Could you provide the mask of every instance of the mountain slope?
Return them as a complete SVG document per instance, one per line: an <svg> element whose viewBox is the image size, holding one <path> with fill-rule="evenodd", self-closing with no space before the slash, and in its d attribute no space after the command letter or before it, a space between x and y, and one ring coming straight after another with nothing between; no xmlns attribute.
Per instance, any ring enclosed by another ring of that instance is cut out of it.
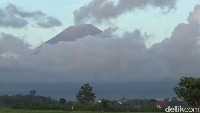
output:
<svg viewBox="0 0 200 113"><path fill-rule="evenodd" d="M80 24L82 25L75 26L71 26L66 29L54 37L44 43L49 44L53 44L51 45L58 43L60 41L68 42L75 41L77 40L75 39L86 37L84 36L90 35L94 35L92 36L102 33L102 31L94 26L90 24Z"/></svg>

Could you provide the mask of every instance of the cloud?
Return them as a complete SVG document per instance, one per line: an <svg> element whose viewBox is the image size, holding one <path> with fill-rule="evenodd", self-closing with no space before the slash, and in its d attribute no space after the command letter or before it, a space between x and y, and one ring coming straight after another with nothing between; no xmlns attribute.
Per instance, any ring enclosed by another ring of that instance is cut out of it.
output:
<svg viewBox="0 0 200 113"><path fill-rule="evenodd" d="M26 43L22 42L24 41L10 34L6 34L2 32L0 34L1 38L0 39L1 44L0 45L0 54L4 53L5 52L12 52L18 54L22 54L22 52L23 52L30 47L30 45Z"/></svg>
<svg viewBox="0 0 200 113"><path fill-rule="evenodd" d="M197 5L194 7L194 11L189 13L188 20L189 21L197 20L200 24L200 16L199 18L200 10L200 5Z"/></svg>
<svg viewBox="0 0 200 113"><path fill-rule="evenodd" d="M5 7L6 11L8 11L10 14L17 15L23 18L31 18L35 16L35 17L40 16L45 16L45 14L38 10L39 11L31 12L27 12L19 10L19 8L18 8L13 4L10 3L9 5Z"/></svg>
<svg viewBox="0 0 200 113"><path fill-rule="evenodd" d="M74 16L74 20L75 24L79 24L84 23L90 20L96 23L102 23L103 21L116 18L124 13L132 11L136 9L143 9L147 6L150 5L161 8L161 9L168 8L168 13L171 9L175 8L176 2L176 0L137 0L119 0L116 6L113 1L103 0L93 0L88 4L83 6L73 12Z"/></svg>
<svg viewBox="0 0 200 113"><path fill-rule="evenodd" d="M2 35L2 42L8 44L3 44L1 48L8 48L1 53L9 52L18 55L16 58L10 57L6 57L1 55L1 58L4 63L0 63L1 67L4 67L1 72L2 76L2 80L6 79L9 81L27 81L28 77L32 81L38 81L43 82L41 81L52 82L61 82L67 81L82 82L83 78L89 78L84 80L85 81L89 80L90 81L105 80L103 79L109 78L107 82L111 80L117 74L117 80L120 76L116 70L126 70L127 60L129 60L120 56L126 54L131 54L126 57L129 58L134 54L127 51L133 50L133 51L138 51L145 48L144 43L139 42L139 43L134 40L126 35L127 39L122 39L104 38L89 36L78 40L74 43L70 42L62 42L55 45L51 45L45 44L40 48L40 52L36 55L33 54L34 51L22 53L23 52L16 52L17 50L22 51L18 45L24 45L23 41L22 41L16 45L12 44L14 46L8 46L10 42L15 42L15 37L8 35ZM23 65L20 70L24 70L17 74L16 71L12 70L14 67L19 68L16 64L20 64ZM11 36L14 41L7 41L7 36ZM12 79L7 79L8 76L12 76ZM126 51L123 50L126 48L130 48ZM9 74L5 73L9 71ZM121 43L121 46L118 44Z"/></svg>
<svg viewBox="0 0 200 113"><path fill-rule="evenodd" d="M106 29L100 34L99 35L100 37L105 38L112 38L114 35L114 37L118 37L119 36L112 34L119 29L116 25L115 27L110 27Z"/></svg>
<svg viewBox="0 0 200 113"><path fill-rule="evenodd" d="M27 44L12 35L1 33L0 50L0 73L1 81L12 82L72 82L76 83L95 82L109 83L130 82L135 82L166 81L177 80L183 76L189 76L198 77L200 72L198 68L200 63L199 51L200 49L198 43L200 34L199 33L199 24L194 21L187 24L182 23L177 26L172 33L171 37L166 39L159 43L155 44L148 49L145 45L145 39L151 36L146 33L142 33L138 30L124 33L121 37L113 35L112 32L116 29L110 29L110 34L109 31L105 37L101 37L106 35L92 36L88 36L79 39L75 42L61 42L54 45L44 44L38 49L38 54L34 54L35 50L29 49Z"/></svg>
<svg viewBox="0 0 200 113"><path fill-rule="evenodd" d="M52 27L52 24L54 26L58 26L62 25L60 21L56 18L52 17L48 17L46 21L47 22L40 22L36 23L39 27L48 28Z"/></svg>
<svg viewBox="0 0 200 113"><path fill-rule="evenodd" d="M197 43L199 39L199 24L196 22L191 22L187 24L180 23L174 30L174 31L169 39L168 38L162 41L161 43L155 44L150 48L148 52L152 54L150 56L149 54L149 58L152 55L155 60L151 60L153 61L159 61L159 60L163 62L164 66L162 66L162 65L157 68L159 70L164 70L169 72L164 76L168 77L167 76L171 78L179 78L183 76L189 76L198 77L199 70L197 68L200 62L199 55L199 48L200 50L198 43ZM153 65L155 65L155 62L154 63ZM162 75L162 73L159 74Z"/></svg>
<svg viewBox="0 0 200 113"><path fill-rule="evenodd" d="M0 17L1 15L0 23L0 27L5 27L20 28L28 26L31 22L36 23L32 25L37 25L39 27L45 28L49 28L59 26L63 25L62 24L57 18L50 16L48 16L42 12L38 10L36 11L30 12L24 11L13 4L10 3L9 5L4 8L1 8L0 11Z"/></svg>

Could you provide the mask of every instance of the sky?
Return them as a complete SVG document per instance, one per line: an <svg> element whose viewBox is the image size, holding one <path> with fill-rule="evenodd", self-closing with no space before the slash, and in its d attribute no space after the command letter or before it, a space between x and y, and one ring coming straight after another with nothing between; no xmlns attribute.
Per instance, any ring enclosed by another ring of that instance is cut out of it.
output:
<svg viewBox="0 0 200 113"><path fill-rule="evenodd" d="M22 0L18 1L8 0L0 2L0 83L29 83L33 84L42 83L71 83L75 84L86 83L90 83L97 87L96 91L100 90L103 91L102 84L110 84L105 91L111 91L108 95L113 95L111 89L116 89L116 84L120 84L122 90L128 91L130 85L134 89L127 93L122 94L133 98L132 93L141 88L136 97L143 95L147 97L150 92L153 98L163 98L167 95L174 96L172 89L181 77L186 76L199 77L200 51L199 45L200 29L199 27L200 19L199 15L200 9L199 1L173 0L112 0L87 0L81 1L75 0L71 1L67 0L44 0L40 1L30 0ZM55 45L44 44L42 43L54 37L68 27L81 24L91 24L102 30L105 37L97 36L89 36L79 39L75 42L61 42ZM43 44L39 53L35 55L35 47ZM160 90L165 88L169 93L164 94ZM145 89L145 85L152 86ZM2 87L0 90L6 91Z"/></svg>
<svg viewBox="0 0 200 113"><path fill-rule="evenodd" d="M120 28L116 34L121 35L126 31L132 31L138 29L151 35L152 35L151 40L150 38L146 46L150 46L155 43L160 42L164 39L171 36L171 33L174 29L179 23L187 23L187 19L189 12L193 12L194 6L198 4L198 1L191 1L179 0L174 5L173 9L172 9L166 14L163 12L167 12L167 8L161 11L161 8L150 5L146 6L142 9L135 8L129 11L125 11L122 13L117 15L117 18L111 18L105 19L108 21L103 21L101 25L99 22L88 20L83 23L89 23L94 25L100 29L103 30L110 27L118 27ZM0 5L1 9L4 9L11 4L13 5L23 12L33 12L40 11L46 15L46 17L53 17L59 20L61 24L56 26L56 25L47 28L37 26L33 27L34 25L33 17L29 18L23 18L30 23L20 27L8 26L0 26L0 31L8 34L12 33L13 35L25 40L27 42L33 46L32 48L38 47L41 43L46 41L52 38L59 33L68 27L76 24L74 20L75 19L74 12L80 8L87 5L92 1L88 0L80 1L72 0L74 1L62 0L55 1L51 0L48 0L48 2L45 0L41 1L27 0L29 1L23 0L17 1L9 0L4 1L0 1ZM117 5L117 0L112 4ZM156 32L159 28L161 32ZM158 26L153 28L150 26ZM102 9L102 15L104 12Z"/></svg>

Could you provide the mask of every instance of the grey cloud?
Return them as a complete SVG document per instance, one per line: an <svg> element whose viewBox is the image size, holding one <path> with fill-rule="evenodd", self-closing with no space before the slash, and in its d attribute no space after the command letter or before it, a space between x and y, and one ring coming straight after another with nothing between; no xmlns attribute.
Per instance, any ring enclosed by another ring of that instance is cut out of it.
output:
<svg viewBox="0 0 200 113"><path fill-rule="evenodd" d="M31 18L35 16L45 16L45 14L38 10L39 11L34 12L30 12L20 11L15 5L10 3L8 6L7 5L5 9L9 12L10 12L10 14L18 15L19 16L23 18Z"/></svg>
<svg viewBox="0 0 200 113"><path fill-rule="evenodd" d="M15 80L11 78L15 78L15 74L13 77L11 73L20 73L25 71L26 69L25 65L26 66L28 62L25 63L23 62L22 61L27 58L24 58L24 56L30 58L31 53L31 49L29 49L30 45L25 43L21 40L18 38L14 36L9 34L1 33L0 44L0 70L1 74L4 74L0 77L6 77L7 79L10 78L11 80ZM7 76L7 77L5 76L6 74ZM5 79L4 81L6 81Z"/></svg>
<svg viewBox="0 0 200 113"><path fill-rule="evenodd" d="M168 7L169 10L173 9L174 7L175 9L176 1L178 0L168 0L164 1L158 0L150 0L150 2L149 0L150 4L154 5L152 6L163 8Z"/></svg>
<svg viewBox="0 0 200 113"><path fill-rule="evenodd" d="M3 17L0 19L0 26L3 27L8 27L19 28L24 27L28 25L28 21L24 19L19 18L14 16L9 16L9 18Z"/></svg>
<svg viewBox="0 0 200 113"><path fill-rule="evenodd" d="M76 83L89 82L114 83L123 82L134 82L138 81L142 82L179 80L178 79L183 76L189 76L198 77L200 72L198 68L200 66L199 47L197 43L199 40L199 25L196 21L186 24L180 23L174 30L171 37L166 39L159 43L155 44L148 49L145 45L145 40L149 35L146 33L142 33L138 30L126 33L120 37L108 33L110 38L101 38L101 36L88 36L79 39L75 42L61 42L54 45L44 44L39 48L40 50L38 54L34 54L34 50L28 49L27 45L24 42L9 35L3 35L3 37L11 37L10 39L4 38L0 41L0 62L0 74L1 80L9 82L60 82L72 82ZM8 52L19 55L16 57L6 57L1 55L6 52Z"/></svg>
<svg viewBox="0 0 200 113"><path fill-rule="evenodd" d="M168 13L171 9L175 8L176 2L176 0L138 0L119 0L116 6L113 1L103 0L92 0L89 4L81 7L73 12L74 16L74 20L75 24L78 24L83 23L90 20L91 21L98 23L102 23L105 19L106 21L110 19L116 18L124 13L132 11L139 8L142 9L149 5L153 5L151 6L162 8L160 9L168 8Z"/></svg>
<svg viewBox="0 0 200 113"><path fill-rule="evenodd" d="M108 38L117 37L119 36L112 34L115 32L119 29L116 25L115 27L110 27L106 29L100 34L97 35L102 38Z"/></svg>
<svg viewBox="0 0 200 113"><path fill-rule="evenodd" d="M2 32L1 31L0 36L1 36L0 41L1 42L0 47L0 54L4 52L13 52L17 54L22 54L20 53L19 52L19 51L24 52L24 50L29 48L30 46L29 44L25 43L20 39L19 38L14 36L10 34L6 34Z"/></svg>
<svg viewBox="0 0 200 113"><path fill-rule="evenodd" d="M9 5L4 8L0 9L0 13L1 17L0 22L0 26L4 27L8 27L19 28L25 27L30 24L31 21L33 21L38 27L49 28L57 26L61 26L62 24L57 18L50 16L48 16L42 12L38 10L36 11L30 12L24 11L13 4L10 3ZM43 22L44 21L46 22Z"/></svg>
<svg viewBox="0 0 200 113"><path fill-rule="evenodd" d="M6 16L5 15L1 9L0 10L0 16L2 17Z"/></svg>
<svg viewBox="0 0 200 113"><path fill-rule="evenodd" d="M48 28L57 26L61 26L63 24L56 18L52 17L48 17L46 22L40 22L36 23L39 27Z"/></svg>

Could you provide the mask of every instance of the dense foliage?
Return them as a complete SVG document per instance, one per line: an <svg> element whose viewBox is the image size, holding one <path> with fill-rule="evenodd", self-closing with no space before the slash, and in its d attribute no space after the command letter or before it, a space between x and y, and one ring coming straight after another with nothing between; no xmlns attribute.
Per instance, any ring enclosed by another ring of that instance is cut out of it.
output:
<svg viewBox="0 0 200 113"><path fill-rule="evenodd" d="M180 80L180 81L174 89L173 89L177 95L177 97L179 97L183 102L187 102L187 103L195 108L198 108L200 104L200 78L188 77L182 77ZM196 110L195 113L197 112Z"/></svg>
<svg viewBox="0 0 200 113"><path fill-rule="evenodd" d="M44 96L38 96L40 95L35 96L36 91L35 90L31 90L29 94L28 95L24 95L18 94L12 96L4 95L0 96L0 108L5 107L9 107L13 105L18 104L28 103L35 102L44 103L48 105L55 103L55 99L54 99L49 96L48 97Z"/></svg>
<svg viewBox="0 0 200 113"><path fill-rule="evenodd" d="M66 101L64 98L60 98L59 100L59 104L65 105Z"/></svg>

